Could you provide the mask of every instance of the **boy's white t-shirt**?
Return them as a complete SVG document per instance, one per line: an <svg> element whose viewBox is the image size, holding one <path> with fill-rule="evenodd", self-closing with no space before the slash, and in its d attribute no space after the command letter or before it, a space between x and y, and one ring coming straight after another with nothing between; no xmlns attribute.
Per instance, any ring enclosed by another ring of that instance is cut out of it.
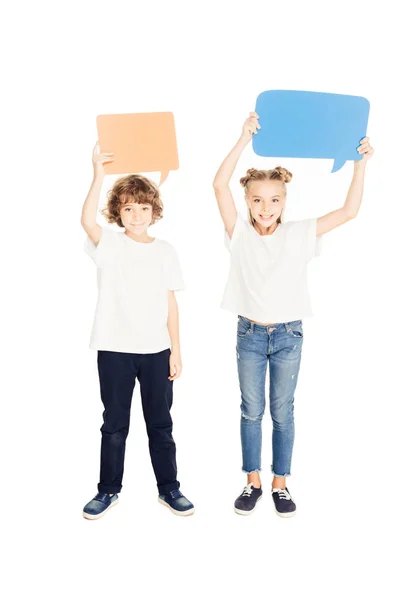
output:
<svg viewBox="0 0 400 600"><path fill-rule="evenodd" d="M260 236L251 224L238 214L231 240L225 230L225 242L232 255L229 275L222 302L221 307L251 320L267 323L277 323L293 321L313 316L307 284L307 264L315 256L319 256L321 250L322 236L316 237L317 218L278 224L277 229L270 235Z"/></svg>
<svg viewBox="0 0 400 600"><path fill-rule="evenodd" d="M180 290L185 288L178 258L174 247L164 240L156 239L149 243L138 242L129 237L123 232L118 232L103 226L100 240L97 247L88 236L84 248L93 259L97 267L98 299L90 342L90 349L143 354L160 352L170 347L170 339L167 326L168 312L168 290Z"/></svg>

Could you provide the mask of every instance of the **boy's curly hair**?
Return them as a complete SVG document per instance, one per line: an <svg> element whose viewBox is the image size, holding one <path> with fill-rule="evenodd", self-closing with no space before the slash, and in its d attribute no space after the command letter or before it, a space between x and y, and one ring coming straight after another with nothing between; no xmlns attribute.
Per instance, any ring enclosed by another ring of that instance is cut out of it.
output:
<svg viewBox="0 0 400 600"><path fill-rule="evenodd" d="M141 204L150 204L152 207L152 225L163 217L163 204L160 197L159 189L155 184L145 177L137 174L132 174L118 179L114 184L113 188L108 192L107 196L108 200L107 205L101 212L105 217L109 223L117 223L118 227L123 227L122 221L120 215L121 207L130 202Z"/></svg>
<svg viewBox="0 0 400 600"><path fill-rule="evenodd" d="M284 185L284 192L286 196L286 186L285 184L290 182L292 178L292 173L285 168L280 166L278 166L273 169L267 170L259 170L252 168L248 169L245 176L240 179L240 183L245 189L245 193L247 196L250 184L255 181L272 180L280 180ZM249 209L248 214L250 224L254 226L254 220ZM277 223L282 223L281 216L277 219Z"/></svg>

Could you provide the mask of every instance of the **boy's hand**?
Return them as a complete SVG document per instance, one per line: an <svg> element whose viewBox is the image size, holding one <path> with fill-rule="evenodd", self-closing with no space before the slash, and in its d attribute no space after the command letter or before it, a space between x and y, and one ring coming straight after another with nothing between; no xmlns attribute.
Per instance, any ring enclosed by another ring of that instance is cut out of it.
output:
<svg viewBox="0 0 400 600"><path fill-rule="evenodd" d="M176 351L171 351L171 354L169 359L170 371L170 375L168 378L171 382L179 377L180 377L182 370L182 364L180 352Z"/></svg>
<svg viewBox="0 0 400 600"><path fill-rule="evenodd" d="M258 118L259 118L258 114L254 112L249 112L250 116L245 122L243 126L242 132L241 139L247 143L252 139L253 134L258 134L257 130L261 128L258 122Z"/></svg>
<svg viewBox="0 0 400 600"><path fill-rule="evenodd" d="M373 155L374 153L374 149L370 146L369 139L370 138L366 137L361 140L360 145L357 149L358 153L363 154L363 158L359 161L355 161L355 164L360 163L364 163L368 161Z"/></svg>
<svg viewBox="0 0 400 600"><path fill-rule="evenodd" d="M103 164L113 162L114 153L100 153L99 141L96 144L93 150L92 156L92 160L94 171L94 178L100 177L104 177L104 169Z"/></svg>

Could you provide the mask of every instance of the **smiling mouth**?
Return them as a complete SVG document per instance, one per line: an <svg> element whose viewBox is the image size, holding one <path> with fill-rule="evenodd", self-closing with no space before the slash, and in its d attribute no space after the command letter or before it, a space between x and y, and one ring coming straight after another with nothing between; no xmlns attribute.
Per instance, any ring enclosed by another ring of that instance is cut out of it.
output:
<svg viewBox="0 0 400 600"><path fill-rule="evenodd" d="M267 220L273 217L275 215L271 214L273 215L266 216L260 215L261 218L265 220Z"/></svg>

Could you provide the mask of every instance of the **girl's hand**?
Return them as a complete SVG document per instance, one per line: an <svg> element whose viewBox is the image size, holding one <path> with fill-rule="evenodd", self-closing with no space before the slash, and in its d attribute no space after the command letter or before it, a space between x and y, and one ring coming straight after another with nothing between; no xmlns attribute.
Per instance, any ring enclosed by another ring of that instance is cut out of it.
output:
<svg viewBox="0 0 400 600"><path fill-rule="evenodd" d="M94 178L100 177L104 177L104 169L103 165L106 163L113 162L114 153L100 153L99 141L96 144L93 150L92 156L92 160L94 171Z"/></svg>
<svg viewBox="0 0 400 600"><path fill-rule="evenodd" d="M242 132L241 139L247 143L252 139L253 134L258 134L257 130L261 128L258 122L259 116L254 112L249 112L250 116L246 120L243 126Z"/></svg>
<svg viewBox="0 0 400 600"><path fill-rule="evenodd" d="M374 149L370 146L369 139L370 138L366 137L361 140L360 145L357 149L357 151L361 154L363 154L363 158L359 161L355 161L356 165L358 163L365 163L372 157L374 153Z"/></svg>
<svg viewBox="0 0 400 600"><path fill-rule="evenodd" d="M182 370L182 364L180 352L174 351L172 351L169 359L170 371L170 375L168 378L171 382L179 377L180 377Z"/></svg>

